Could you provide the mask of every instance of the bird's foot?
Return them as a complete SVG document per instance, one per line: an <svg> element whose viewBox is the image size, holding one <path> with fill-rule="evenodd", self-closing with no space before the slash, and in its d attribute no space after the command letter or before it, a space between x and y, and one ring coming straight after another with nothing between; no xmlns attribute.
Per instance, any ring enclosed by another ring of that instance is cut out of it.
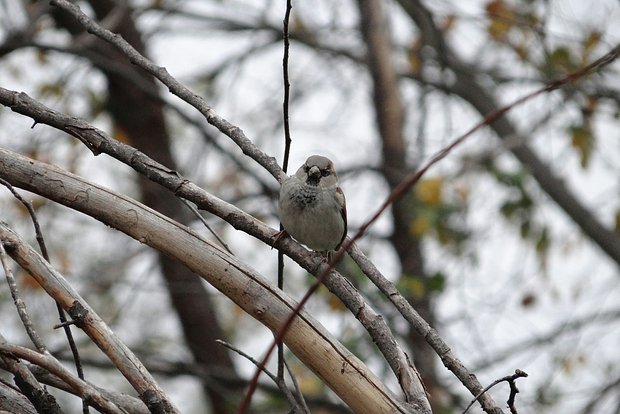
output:
<svg viewBox="0 0 620 414"><path fill-rule="evenodd" d="M281 239L289 235L288 234L286 231L287 230L281 230L273 236L273 240L271 244L271 248L273 249L276 243Z"/></svg>

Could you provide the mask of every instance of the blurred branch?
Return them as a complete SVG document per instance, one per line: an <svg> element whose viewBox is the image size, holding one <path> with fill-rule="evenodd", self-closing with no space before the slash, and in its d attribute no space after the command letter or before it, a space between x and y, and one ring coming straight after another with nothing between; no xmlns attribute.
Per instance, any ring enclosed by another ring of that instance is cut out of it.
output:
<svg viewBox="0 0 620 414"><path fill-rule="evenodd" d="M56 270L16 234L5 225L0 222L0 239L9 255L41 285L71 316L76 325L82 329L115 364L132 385L150 409L156 409L163 413L177 413L176 409L141 363L126 346L116 336L101 319ZM38 360L28 359L38 364L49 360ZM19 168L13 163L14 172L18 173ZM81 196L77 194L75 200L79 200ZM12 181L9 177L5 175L5 179ZM48 181L47 186L53 187ZM51 371L60 376L59 372ZM76 383L71 386L80 385Z"/></svg>
<svg viewBox="0 0 620 414"><path fill-rule="evenodd" d="M598 391L592 394L592 398L584 408L580 412L584 414L600 413L602 409L598 406L605 400L606 395L613 394L617 401L618 390L620 389L620 376L612 379ZM616 414L618 411L616 408Z"/></svg>
<svg viewBox="0 0 620 414"><path fill-rule="evenodd" d="M193 361L169 360L164 360L149 358L145 355L142 359L149 372L155 375L173 378L180 376L191 376L196 378L203 382L210 382L214 384L225 385L226 389L236 389L243 390L249 385L249 381L236 375L234 372L226 372L225 370L209 369L196 365ZM327 396L313 395L304 396L305 400L312 409L311 412L323 410L332 413L352 413L342 402L331 399ZM84 365L95 368L109 370L114 370L115 368L109 361L101 359L93 359L83 358ZM281 395L281 392L277 386L265 381L266 382L259 382L258 387L262 392L274 397ZM39 376L38 372L31 369L41 382L48 384L45 378ZM63 356L59 355L59 360L64 360ZM141 356L139 351L135 352Z"/></svg>
<svg viewBox="0 0 620 414"><path fill-rule="evenodd" d="M197 206L218 216L237 229L245 232L272 246L276 231L245 212L203 190L179 174L158 163L136 149L112 139L103 132L80 119L63 114L46 107L23 93L14 92L0 87L0 103L9 107L14 111L33 118L37 122L47 124L79 138L94 154L105 153L119 160L178 196L194 202ZM385 357L398 379L401 375L401 370L409 369L404 358L395 358L404 355L385 320L368 305L358 292L343 276L336 272L330 272L323 280L324 285L341 300L366 329ZM289 238L283 238L274 245L283 251L311 274L319 275L328 271L329 266L320 254L310 252ZM29 186L26 181L20 185ZM0 172L3 170L0 162Z"/></svg>
<svg viewBox="0 0 620 414"><path fill-rule="evenodd" d="M239 262L189 229L133 200L100 187L56 167L38 162L6 150L0 150L0 172L5 179L13 184L85 213L180 261L234 301L249 314L273 330L277 330L289 316L296 304L290 298L244 264ZM379 413L408 412L375 375L360 361L326 331L307 312L300 312L283 339L300 360L319 375L354 411ZM367 317L376 336L384 322L381 317L369 311L359 295L342 277L332 272L327 279L337 278L348 284L350 300L357 301L358 316ZM81 314L76 314L71 297L80 298L75 294L67 296L72 289L62 282L52 293L64 295L57 299L66 306L77 321L82 320ZM278 245L288 245L291 252L306 253L306 265L313 262L310 258L316 259L315 267L327 266L322 260L291 241L281 240ZM272 236L275 231L252 218L253 226ZM158 174L168 170L155 163L148 172ZM40 255L28 251L37 266L42 266ZM84 302L79 304L88 311L89 322L96 317ZM183 181L179 188L193 188L191 183ZM90 334L90 323L82 323L83 328ZM239 209L229 214L241 214L243 220L248 220ZM47 279L39 281L46 288L51 281ZM1 238L14 237L6 230ZM137 158L143 157L135 150L132 154ZM54 271L54 279L63 280ZM393 341L391 336L379 340ZM95 342L100 340L99 336L91 337ZM34 274L37 269L25 268ZM170 173L168 178L178 176ZM204 197L205 191L199 193Z"/></svg>
<svg viewBox="0 0 620 414"><path fill-rule="evenodd" d="M0 380L0 412L4 411L11 414L37 414L36 410L25 396L16 389L8 385L2 380Z"/></svg>
<svg viewBox="0 0 620 414"><path fill-rule="evenodd" d="M514 356L519 352L535 349L539 346L547 343L559 340L562 335L566 335L574 332L586 327L591 327L596 324L616 324L620 319L620 309L613 309L608 311L598 311L587 314L577 319L561 323L556 327L551 329L546 333L524 341L516 343L507 348L495 351L492 358L485 358L472 364L477 371L486 369L499 364Z"/></svg>
<svg viewBox="0 0 620 414"><path fill-rule="evenodd" d="M289 403L291 407L291 412L295 414L307 414L309 412L302 395L297 387L295 388L297 400L286 384L283 375L275 375L264 367L260 369L273 381ZM246 353L224 341L218 340L218 343L236 353L249 361L256 366L260 366L258 361ZM283 358L277 362L279 366L281 362L284 366L285 362ZM295 378L291 375L293 379Z"/></svg>
<svg viewBox="0 0 620 414"><path fill-rule="evenodd" d="M455 80L445 87L447 91L460 97L476 109L485 119L485 124L494 130L499 138L521 136L516 127L504 114L517 103L502 107L495 98L477 79L476 70L460 60L456 54L448 47L441 31L434 23L432 13L418 0L399 0L399 4L418 26L424 45L430 46L435 53L435 58L443 66L452 70L456 76ZM530 172L539 185L594 243L600 247L616 264L620 265L620 235L605 227L591 211L587 209L566 185L562 179L524 142L520 145L509 147L512 153ZM528 99L543 92L549 92L563 87L601 69L617 58L620 53L620 44L612 48L608 53L586 66L559 79L549 82L532 94L528 95Z"/></svg>
<svg viewBox="0 0 620 414"><path fill-rule="evenodd" d="M139 399L126 394L107 390L93 385L100 394L126 412L132 414L148 414L149 411L144 403ZM79 390L74 389L71 385L67 384L63 379L51 373L46 369L38 365L30 364L25 364L28 369L40 383L50 386L75 395L80 396ZM109 361L106 368L117 369ZM63 357L58 359L63 362ZM71 358L66 360L71 363ZM0 362L0 368L4 368Z"/></svg>
<svg viewBox="0 0 620 414"><path fill-rule="evenodd" d="M404 108L401 100L397 76L393 62L391 43L388 34L387 19L383 11L383 0L359 0L358 4L360 13L360 30L365 41L367 50L366 58L369 71L372 79L373 105L382 151L382 173L392 190L407 172L406 143L403 135L404 121ZM403 214L403 204L394 202L392 210L393 231L391 241L400 259L401 272L423 276L424 272L418 241L412 237L409 231L408 214ZM432 412L431 403L417 368L404 353L398 359L407 369L400 369L399 382L408 402L412 403L421 413ZM428 368L422 371L430 383L435 383L433 364L430 360L432 356L421 338L417 343L410 344L417 361L429 360ZM432 314L428 308L427 316ZM422 344L424 349L415 345ZM419 307L425 306L420 302Z"/></svg>
<svg viewBox="0 0 620 414"><path fill-rule="evenodd" d="M0 359L8 371L12 373L16 384L28 400L33 405L37 412L43 412L52 414L63 413L55 399L37 380L34 376L20 361L17 356L7 352L2 351L2 347L7 344L4 337L0 334ZM2 403L2 398L0 398L0 403Z"/></svg>
<svg viewBox="0 0 620 414"><path fill-rule="evenodd" d="M210 107L204 99L179 82L163 67L158 66L146 58L120 36L109 31L95 22L82 12L78 6L67 0L52 0L51 4L64 10L70 14L89 32L110 43L119 49L128 57L130 61L148 72L168 87L169 91L197 109L205 118L208 122L234 141L244 153L264 168L275 178L280 181L283 173L274 157L269 156L254 145L245 135L242 130L229 122L216 113L214 109Z"/></svg>
<svg viewBox="0 0 620 414"><path fill-rule="evenodd" d="M103 396L99 391L89 384L70 373L61 363L47 352L41 353L20 346L9 344L0 335L0 353L10 355L14 357L26 360L34 364L42 367L60 378L75 390L83 401L100 411L113 414L122 414L123 410ZM11 238L9 243L17 249L21 249L21 246L15 246L15 243L22 243L17 238ZM28 372L29 376L34 379L34 375L24 366L24 370ZM2 225L0 230L3 234L6 230L6 227ZM3 237L3 243L8 240Z"/></svg>

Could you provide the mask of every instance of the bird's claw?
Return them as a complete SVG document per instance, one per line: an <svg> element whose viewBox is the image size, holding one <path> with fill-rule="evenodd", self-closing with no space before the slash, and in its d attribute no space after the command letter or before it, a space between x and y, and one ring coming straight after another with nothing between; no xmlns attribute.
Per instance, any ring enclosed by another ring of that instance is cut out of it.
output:
<svg viewBox="0 0 620 414"><path fill-rule="evenodd" d="M287 230L281 230L273 236L273 241L271 244L271 248L273 249L276 243L281 239L289 235L288 234L286 231Z"/></svg>

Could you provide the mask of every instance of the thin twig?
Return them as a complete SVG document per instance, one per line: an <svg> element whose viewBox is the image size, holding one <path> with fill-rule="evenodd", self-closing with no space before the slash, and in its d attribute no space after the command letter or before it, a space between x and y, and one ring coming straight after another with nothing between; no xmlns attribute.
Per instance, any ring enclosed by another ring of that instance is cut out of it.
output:
<svg viewBox="0 0 620 414"><path fill-rule="evenodd" d="M188 201L180 197L181 202L183 202L194 214L203 224L207 229L215 238L220 244L230 255L235 256L229 247L225 242L212 228L207 222L206 220L194 206Z"/></svg>
<svg viewBox="0 0 620 414"><path fill-rule="evenodd" d="M285 396L295 414L301 414L308 413L308 410L304 411L297 400L293 395L290 389L287 387L283 377L279 377L270 372L266 367L262 367L261 369L276 385ZM223 346L245 358L253 364L258 367L259 361L258 361L243 351L235 347L229 343L222 340L216 340L217 343Z"/></svg>
<svg viewBox="0 0 620 414"><path fill-rule="evenodd" d="M515 405L514 407L514 402L516 395L519 391L516 385L516 379L526 377L529 375L523 371L516 369L514 375L506 376L494 381L480 392L475 397L465 409L462 414L466 414L467 412L480 397L487 392L493 387L498 384L505 381L509 383L510 389L510 393L507 402L512 414L518 414Z"/></svg>
<svg viewBox="0 0 620 414"><path fill-rule="evenodd" d="M169 91L198 110L205 118L207 122L215 127L228 137L248 156L254 160L277 179L281 180L281 170L275 159L262 151L251 142L240 128L234 125L222 117L200 96L178 81L163 67L155 64L139 52L121 36L106 29L94 21L80 9L78 5L68 0L51 0L50 4L60 8L71 15L90 33L113 45L128 57L130 62L145 70L163 83Z"/></svg>
<svg viewBox="0 0 620 414"><path fill-rule="evenodd" d="M39 334L35 329L27 310L25 302L21 298L13 273L8 262L8 257L2 241L0 241L0 262L4 270L8 285L19 316L25 329L30 339L38 351L42 353L47 352L47 348Z"/></svg>
<svg viewBox="0 0 620 414"><path fill-rule="evenodd" d="M283 121L285 141L284 155L282 165L282 172L287 173L291 142L289 111L290 87L288 66L290 45L289 32L290 15L292 10L292 0L287 0L285 14L283 21L283 45L284 49L283 54L283 87L284 91L283 104ZM283 381L284 377L284 345L282 341L277 342L277 375L279 379ZM284 290L283 284L284 261L282 252L278 250L278 264L277 285L279 289ZM283 226L280 222L280 231L284 230Z"/></svg>
<svg viewBox="0 0 620 414"><path fill-rule="evenodd" d="M287 173L291 142L292 141L290 132L289 113L290 85L288 65L290 44L289 29L290 16L292 9L292 0L287 0L286 9L283 24L283 39L284 43L283 64L283 87L284 91L283 108L283 121L285 140L284 156L283 158L282 169L284 173Z"/></svg>
<svg viewBox="0 0 620 414"><path fill-rule="evenodd" d="M299 403L302 407L303 408L305 413L310 413L309 407L307 405L300 387L297 380L288 363L284 359L284 363L288 373L290 377Z"/></svg>
<svg viewBox="0 0 620 414"><path fill-rule="evenodd" d="M13 195L14 197L24 205L28 212L34 227L36 239L44 259L50 262L50 258L36 213L31 202L26 201L13 187L10 183L0 178L0 184L4 185ZM57 327L62 327L68 342L72 355L77 374L80 379L84 380L85 378L79 352L70 328L72 321L67 321L66 315L61 305L56 301L56 306L59 317L60 323ZM89 410L85 401L83 399L83 413L88 414ZM42 352L37 346L40 352Z"/></svg>
<svg viewBox="0 0 620 414"><path fill-rule="evenodd" d="M222 340L216 339L215 342L223 346L245 358L253 364L258 367L258 361L248 354L238 348L235 347L231 344L227 342ZM272 373L267 369L263 366L264 367L260 367L261 371L265 373L274 383L277 383L277 376Z"/></svg>
<svg viewBox="0 0 620 414"><path fill-rule="evenodd" d="M301 310L314 292L337 263L341 260L345 253L356 241L362 237L373 223L396 201L403 197L421 178L427 171L453 151L477 131L490 124L514 108L546 92L551 92L579 79L601 68L615 60L620 53L620 43L603 56L585 67L550 83L541 88L521 97L506 105L488 114L480 121L437 153L422 167L406 176L395 188L379 208L358 230L353 237L347 239L341 248L334 256L332 260L316 277L315 283L311 286L279 330L274 341L265 354L259 368L265 365L275 347L275 343L282 339L295 317ZM260 376L260 368L255 371L255 377ZM459 376L460 381L467 380Z"/></svg>

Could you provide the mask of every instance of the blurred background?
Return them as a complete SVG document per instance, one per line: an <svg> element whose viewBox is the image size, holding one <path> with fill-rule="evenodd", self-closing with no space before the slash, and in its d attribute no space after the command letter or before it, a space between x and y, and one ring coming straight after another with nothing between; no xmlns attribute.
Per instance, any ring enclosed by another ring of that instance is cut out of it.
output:
<svg viewBox="0 0 620 414"><path fill-rule="evenodd" d="M531 99L479 131L430 170L417 185L381 217L358 244L485 385L520 368L530 376L519 381L519 413L620 413L620 272L620 110L620 62L614 62L564 88ZM334 160L347 201L350 236L371 216L401 179L495 110L599 58L620 43L620 3L610 0L592 2L538 0L337 2L320 0L294 3L290 26L290 117L292 140L289 172L294 172L309 154L322 154ZM270 332L179 264L88 217L26 192L36 209L54 265L137 354L184 413L233 413L255 367L214 342L219 337L259 359L273 337ZM191 108L111 46L85 32L74 19L44 1L0 0L0 87L24 92L52 108L84 119L184 175L203 188L276 228L278 183ZM286 6L284 1L138 0L90 0L76 3L89 15L123 38L209 102L216 112L240 128L259 148L283 162L282 21ZM198 220L180 201L105 154L97 157L76 140L4 108L0 112L0 146L60 166L93 181L133 197L211 237ZM461 413L472 398L429 348L351 262L345 261L342 270L390 324L419 368L436 413ZM397 381L353 316L326 290L320 290L306 308L397 393ZM206 219L240 259L276 283L276 251L205 212ZM27 274L20 273L20 288L39 331L55 355L69 361L70 354L61 332L53 331L55 305ZM88 339L76 332L88 380L128 393L132 389ZM348 412L321 381L288 355L312 412ZM0 284L0 332L13 342L28 344L6 284ZM32 225L21 205L4 189L0 193L0 218L34 243ZM287 407L274 386L263 377L253 405L256 412L285 412ZM292 262L286 261L285 290L298 299L314 279ZM505 383L490 391L502 407L509 394ZM79 400L58 392L59 401L78 408Z"/></svg>

